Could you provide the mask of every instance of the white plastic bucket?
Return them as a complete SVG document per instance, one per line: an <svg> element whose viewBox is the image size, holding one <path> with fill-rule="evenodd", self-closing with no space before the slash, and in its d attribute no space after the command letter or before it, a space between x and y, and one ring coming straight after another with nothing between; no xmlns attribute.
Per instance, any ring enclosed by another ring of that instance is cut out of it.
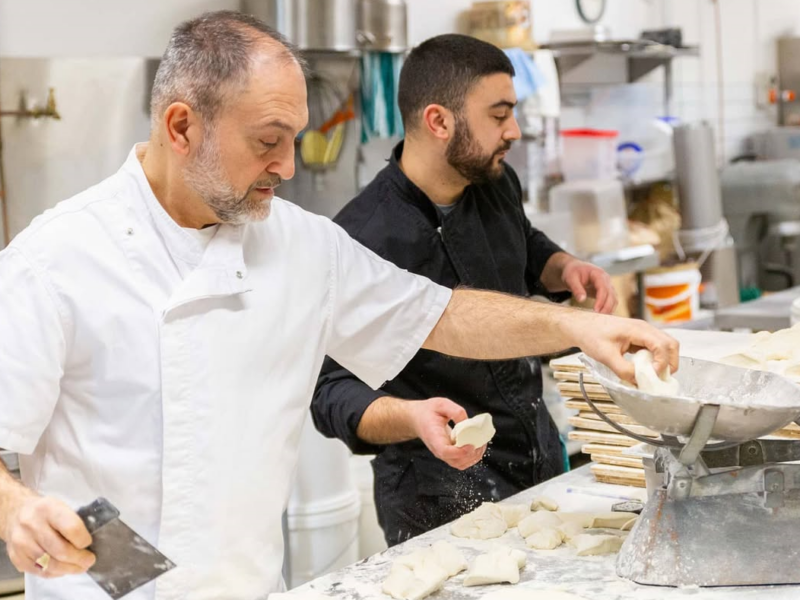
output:
<svg viewBox="0 0 800 600"><path fill-rule="evenodd" d="M698 316L699 308L699 291L701 280L701 273L695 264L688 264L647 273L644 278L645 310L645 319L652 323L676 323L692 320Z"/></svg>
<svg viewBox="0 0 800 600"><path fill-rule="evenodd" d="M371 464L372 456L352 456L350 460L351 471L360 496L361 504L361 512L359 526L359 560L372 556L387 549L384 535L379 523L374 498L374 476Z"/></svg>
<svg viewBox="0 0 800 600"><path fill-rule="evenodd" d="M792 327L799 323L800 323L800 298L796 298L792 303L790 311L790 324Z"/></svg>
<svg viewBox="0 0 800 600"><path fill-rule="evenodd" d="M617 144L618 132L614 130L580 129L561 130L562 146L561 168L566 181L601 179L614 179L617 175Z"/></svg>
<svg viewBox="0 0 800 600"><path fill-rule="evenodd" d="M358 491L354 485L349 466L350 452L340 441L326 438L315 429L311 419L307 419L301 435L296 479L287 510L289 558L289 575L287 584L292 588L330 572L358 561L358 538L361 504Z"/></svg>
<svg viewBox="0 0 800 600"><path fill-rule="evenodd" d="M359 520L361 512L361 503L358 492L354 491L338 497L328 499L308 505L295 505L288 510L288 519L291 580L288 587L293 588L331 572L356 562L359 558Z"/></svg>

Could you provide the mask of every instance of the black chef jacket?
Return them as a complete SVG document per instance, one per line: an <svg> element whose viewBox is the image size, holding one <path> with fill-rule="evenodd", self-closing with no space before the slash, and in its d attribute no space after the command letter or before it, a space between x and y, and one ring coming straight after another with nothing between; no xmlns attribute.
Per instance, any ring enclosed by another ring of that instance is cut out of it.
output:
<svg viewBox="0 0 800 600"><path fill-rule="evenodd" d="M330 358L325 359L311 407L315 427L326 436L340 438L356 454L374 454L375 498L379 521L391 546L459 517L484 501L497 501L562 473L563 457L559 434L542 400L541 363L535 359L480 361L457 359L422 349L397 377L376 392ZM444 215L397 165L403 149L402 141L394 150L388 164L365 189L333 219L360 243L402 268L451 288L465 286L522 295L540 294L561 301L569 295L546 293L539 278L548 259L561 249L529 223L523 212L521 187L515 172L506 164L502 178L492 183L468 186L455 207ZM465 408L469 415L491 412L497 432L480 464L459 472L437 458L418 440L378 447L359 440L356 431L363 413L376 398L388 395L406 399L448 398Z"/></svg>

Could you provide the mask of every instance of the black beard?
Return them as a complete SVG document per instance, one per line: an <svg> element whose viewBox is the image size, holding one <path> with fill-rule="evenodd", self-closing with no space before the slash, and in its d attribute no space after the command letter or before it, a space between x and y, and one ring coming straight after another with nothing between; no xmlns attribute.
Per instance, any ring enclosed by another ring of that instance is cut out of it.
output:
<svg viewBox="0 0 800 600"><path fill-rule="evenodd" d="M489 156L481 152L480 148L474 139L466 120L456 116L456 124L455 133L446 151L446 158L449 164L463 177L473 184L486 184L497 180L503 176L503 167L502 160L499 165L494 165L494 160L497 155L511 147L511 142L506 142Z"/></svg>

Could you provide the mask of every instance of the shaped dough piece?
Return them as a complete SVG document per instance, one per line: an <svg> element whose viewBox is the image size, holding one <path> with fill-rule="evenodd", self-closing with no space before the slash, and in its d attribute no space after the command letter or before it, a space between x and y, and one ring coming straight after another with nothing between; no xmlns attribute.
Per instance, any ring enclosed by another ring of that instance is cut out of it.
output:
<svg viewBox="0 0 800 600"><path fill-rule="evenodd" d="M443 540L435 542L432 546L431 551L437 564L443 568L447 573L449 577L453 577L462 571L468 569L468 563L461 551L451 544Z"/></svg>
<svg viewBox="0 0 800 600"><path fill-rule="evenodd" d="M555 528L561 533L563 540L568 542L579 535L582 535L585 531L583 526L578 522L573 521L571 522L562 523L559 527Z"/></svg>
<svg viewBox="0 0 800 600"><path fill-rule="evenodd" d="M582 534L572 539L570 543L575 547L577 556L601 555L616 552L620 549L623 543L623 538L615 535L608 535L602 534L598 535L586 534Z"/></svg>
<svg viewBox="0 0 800 600"><path fill-rule="evenodd" d="M418 568L413 569L401 564L394 564L382 587L383 593L387 594L398 600L421 600L440 589L447 579L447 574L442 568L434 564L425 564Z"/></svg>
<svg viewBox="0 0 800 600"><path fill-rule="evenodd" d="M508 528L502 512L498 505L490 503L485 503L470 513L464 515L454 522L451 527L451 534L457 537L475 539L489 539L501 536Z"/></svg>
<svg viewBox="0 0 800 600"><path fill-rule="evenodd" d="M516 563L519 569L523 569L527 561L527 554L525 551L498 544L494 544L491 549L490 552L506 555L510 556Z"/></svg>
<svg viewBox="0 0 800 600"><path fill-rule="evenodd" d="M501 583L515 584L519 582L519 572L526 559L525 553L518 550L502 547L497 547L489 553L476 557L464 580L463 585L468 587L473 586Z"/></svg>
<svg viewBox="0 0 800 600"><path fill-rule="evenodd" d="M500 504L498 505L502 512L508 528L516 527L524 518L530 515L531 511L528 505L524 504Z"/></svg>
<svg viewBox="0 0 800 600"><path fill-rule="evenodd" d="M604 513L594 513L590 528L598 528L621 529L632 520L636 520L637 516L635 513L625 512L608 512Z"/></svg>
<svg viewBox="0 0 800 600"><path fill-rule="evenodd" d="M308 590L301 592L293 592L291 593L287 592L273 593L268 595L268 600L329 600L335 597L329 596L318 592L314 590Z"/></svg>
<svg viewBox="0 0 800 600"><path fill-rule="evenodd" d="M489 593L484 595L481 600L586 600L582 597L555 589L518 589L505 589Z"/></svg>
<svg viewBox="0 0 800 600"><path fill-rule="evenodd" d="M563 539L561 532L554 528L545 528L533 534L526 539L527 546L535 549L544 550L552 550L562 545Z"/></svg>
<svg viewBox="0 0 800 600"><path fill-rule="evenodd" d="M467 568L468 564L462 553L453 545L443 540L439 540L430 547L415 551L409 554L398 557L393 564L405 566L415 571L430 564L436 565L444 570L449 578L456 575Z"/></svg>
<svg viewBox="0 0 800 600"><path fill-rule="evenodd" d="M461 447L467 445L471 445L477 448L484 446L492 439L496 431L493 425L492 416L488 413L483 413L471 418L460 422L456 424L451 433L451 439L456 447Z"/></svg>
<svg viewBox="0 0 800 600"><path fill-rule="evenodd" d="M591 513L577 512L559 512L555 513L563 523L578 523L583 529L591 527L595 516Z"/></svg>
<svg viewBox="0 0 800 600"><path fill-rule="evenodd" d="M668 367L666 372L661 374L656 373L653 362L653 354L648 350L645 349L637 351L633 358L633 362L637 386L640 391L653 395L671 397L678 396L680 392L680 384L670 373Z"/></svg>
<svg viewBox="0 0 800 600"><path fill-rule="evenodd" d="M543 496L538 496L540 497L535 497L532 501L530 508L533 511L543 510L552 511L557 511L559 507L557 503L553 500L547 497Z"/></svg>
<svg viewBox="0 0 800 600"><path fill-rule="evenodd" d="M549 528L556 528L563 523L557 513L553 513L548 511L538 511L527 517L518 524L518 530L522 537L527 538L538 531Z"/></svg>

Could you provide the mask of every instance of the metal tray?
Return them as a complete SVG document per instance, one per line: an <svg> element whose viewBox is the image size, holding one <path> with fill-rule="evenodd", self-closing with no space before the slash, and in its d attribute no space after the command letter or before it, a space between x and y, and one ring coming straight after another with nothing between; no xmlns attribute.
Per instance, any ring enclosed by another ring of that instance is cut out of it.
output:
<svg viewBox="0 0 800 600"><path fill-rule="evenodd" d="M580 359L587 366L594 377L606 390L614 402L639 423L668 436L690 436L698 414L702 405L715 404L721 407L711 434L712 439L735 442L745 442L771 433L800 418L800 386L777 374L737 367L686 357L680 358L680 367L675 376L681 384L681 397L664 397L647 394L623 382L606 366L581 353Z"/></svg>

